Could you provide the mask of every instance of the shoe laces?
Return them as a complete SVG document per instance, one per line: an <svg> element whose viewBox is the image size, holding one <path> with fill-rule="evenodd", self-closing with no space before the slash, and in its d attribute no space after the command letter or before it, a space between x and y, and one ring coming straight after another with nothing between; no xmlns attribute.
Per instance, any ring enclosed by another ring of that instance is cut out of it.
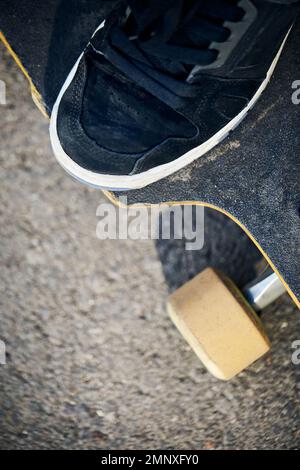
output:
<svg viewBox="0 0 300 470"><path fill-rule="evenodd" d="M226 26L227 22L240 22L244 15L243 9L238 6L239 0L127 0L114 20L109 24L100 50L110 62L142 87L171 106L178 107L182 103L182 99L194 96L193 78L195 71L213 64L218 58L219 51L211 46L215 43L221 43L227 41L231 33L230 29Z"/></svg>

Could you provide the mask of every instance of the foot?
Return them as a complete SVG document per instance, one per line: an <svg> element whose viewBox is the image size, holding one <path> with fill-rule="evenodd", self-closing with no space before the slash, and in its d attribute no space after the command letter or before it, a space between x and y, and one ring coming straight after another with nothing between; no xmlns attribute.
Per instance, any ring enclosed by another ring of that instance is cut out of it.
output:
<svg viewBox="0 0 300 470"><path fill-rule="evenodd" d="M96 30L89 43L70 73L58 97L52 112L50 128L51 142L57 159L68 172L82 182L102 188L119 190L141 188L173 173L207 152L226 137L242 120L264 90L273 72L299 8L299 2L287 4L290 0L143 0L127 0Z"/></svg>

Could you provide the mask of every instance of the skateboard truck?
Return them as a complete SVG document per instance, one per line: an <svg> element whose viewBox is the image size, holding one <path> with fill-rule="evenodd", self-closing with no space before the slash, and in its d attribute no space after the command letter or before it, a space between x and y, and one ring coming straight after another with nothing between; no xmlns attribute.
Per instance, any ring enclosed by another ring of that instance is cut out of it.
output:
<svg viewBox="0 0 300 470"><path fill-rule="evenodd" d="M252 283L247 285L243 290L243 292L250 305L257 311L261 310L269 305L282 295L286 290L276 273L272 272L271 267L263 273L263 275L255 279Z"/></svg>
<svg viewBox="0 0 300 470"><path fill-rule="evenodd" d="M270 268L253 282L245 287L242 292L235 286L233 282L221 273L211 268L207 268L173 293L170 297L168 303L168 311L175 325L208 370L216 377L228 381L270 350L270 343L265 333L260 319L256 313L271 303L284 293L285 289L278 277Z"/></svg>

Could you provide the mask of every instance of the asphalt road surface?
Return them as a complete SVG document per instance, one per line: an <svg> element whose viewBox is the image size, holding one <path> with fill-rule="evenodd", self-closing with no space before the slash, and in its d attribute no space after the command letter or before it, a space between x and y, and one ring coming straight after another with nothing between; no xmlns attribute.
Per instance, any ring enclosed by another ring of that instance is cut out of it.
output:
<svg viewBox="0 0 300 470"><path fill-rule="evenodd" d="M287 294L263 313L263 320L273 345L272 352L230 383L219 382L207 373L172 325L165 311L167 289L153 241L108 240L100 241L95 234L97 221L96 208L106 200L100 191L87 188L72 180L56 163L49 146L47 123L31 102L26 81L0 45L0 79L6 83L7 105L0 105L0 148L1 170L0 195L0 317L0 339L5 342L7 351L6 365L0 365L0 449L154 449L296 449L300 447L300 422L299 418L300 366L292 365L292 341L300 338L300 314Z"/></svg>

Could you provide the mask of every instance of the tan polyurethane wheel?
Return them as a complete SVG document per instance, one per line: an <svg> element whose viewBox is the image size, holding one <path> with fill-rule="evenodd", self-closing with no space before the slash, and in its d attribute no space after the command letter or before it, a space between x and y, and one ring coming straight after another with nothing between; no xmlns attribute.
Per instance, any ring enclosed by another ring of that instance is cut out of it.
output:
<svg viewBox="0 0 300 470"><path fill-rule="evenodd" d="M172 320L180 332L198 356L208 370L216 377L223 380L229 380L239 373L267 352L270 348L270 344L263 330L260 320L254 311L234 284L221 274L211 268L208 268L177 290L169 297L168 310Z"/></svg>

